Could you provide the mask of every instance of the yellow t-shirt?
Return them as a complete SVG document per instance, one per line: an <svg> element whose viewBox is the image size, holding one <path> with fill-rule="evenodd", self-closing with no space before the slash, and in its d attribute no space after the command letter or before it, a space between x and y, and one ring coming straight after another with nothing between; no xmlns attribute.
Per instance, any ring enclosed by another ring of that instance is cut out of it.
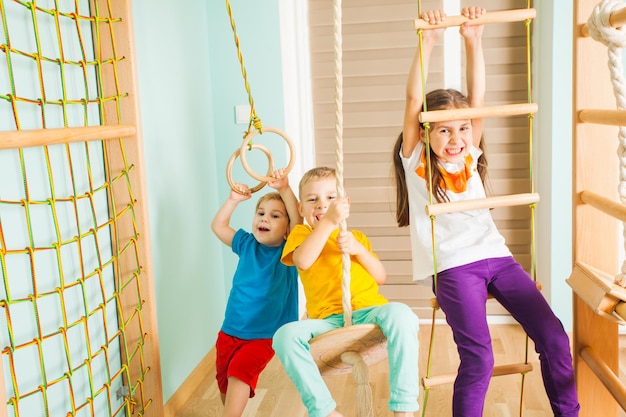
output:
<svg viewBox="0 0 626 417"><path fill-rule="evenodd" d="M342 299L342 254L336 242L339 230L335 230L330 236L318 258L308 270L298 270L303 286L306 299L306 307L309 318L320 319L336 314L343 314ZM350 277L351 303L353 311L360 309L385 304L389 301L378 292L378 285L374 279L363 266L358 263L357 258L351 255ZM312 231L311 226L298 224L289 234L281 259L283 263L289 266L293 266L292 253L309 236ZM364 234L352 229L355 238L372 253L370 242Z"/></svg>

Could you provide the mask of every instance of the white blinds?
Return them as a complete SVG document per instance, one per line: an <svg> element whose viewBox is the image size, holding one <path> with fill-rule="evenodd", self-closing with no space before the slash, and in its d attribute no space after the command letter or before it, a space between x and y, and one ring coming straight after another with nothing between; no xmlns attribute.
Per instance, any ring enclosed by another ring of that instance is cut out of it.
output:
<svg viewBox="0 0 626 417"><path fill-rule="evenodd" d="M392 175L392 147L401 129L404 104L406 78L417 43L413 22L417 15L417 0L343 0L343 106L344 128L343 139L345 188L352 201L352 213L347 227L365 232L388 270L388 281L380 290L390 299L404 302L415 308L420 316L430 316L431 288L414 285L411 280L411 258L408 228L397 228L395 221L395 192ZM335 166L333 5L331 0L309 0L312 84L316 165ZM486 105L527 102L525 27L522 23L490 24L483 32L488 81ZM494 195L529 192L528 120L524 117L485 120L485 135L489 165L489 191ZM530 225L528 207L494 209L493 214L514 255L527 270L530 266ZM444 87L444 47L437 47L433 53L427 89ZM497 3L498 10L526 8L526 0L502 0ZM442 1L421 1L424 10L441 7ZM493 1L472 1L493 11ZM498 307L493 306L491 312L503 312Z"/></svg>

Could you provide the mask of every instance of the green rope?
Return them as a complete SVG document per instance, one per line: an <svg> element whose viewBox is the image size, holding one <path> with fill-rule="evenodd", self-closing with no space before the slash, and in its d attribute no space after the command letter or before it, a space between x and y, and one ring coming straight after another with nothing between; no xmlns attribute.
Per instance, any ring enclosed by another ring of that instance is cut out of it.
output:
<svg viewBox="0 0 626 417"><path fill-rule="evenodd" d="M235 43L237 50L237 54L241 69L241 73L244 81L245 89L247 93L251 110L250 111L250 119L247 132L245 132L244 137L248 135L253 127L261 133L262 133L262 122L257 116L250 85L248 79L247 72L244 63L243 52L242 54L239 38L237 34L236 27L231 6L229 0L226 0L226 6L233 33ZM249 145L252 145L251 141Z"/></svg>

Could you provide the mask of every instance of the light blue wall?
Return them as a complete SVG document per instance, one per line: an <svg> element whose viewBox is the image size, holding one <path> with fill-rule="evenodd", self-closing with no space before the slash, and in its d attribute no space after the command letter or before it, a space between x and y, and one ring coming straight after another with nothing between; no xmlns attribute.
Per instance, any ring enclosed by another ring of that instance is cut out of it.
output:
<svg viewBox="0 0 626 417"><path fill-rule="evenodd" d="M572 109L572 65L573 11L571 7L563 7L560 1L542 1L536 3L537 15L534 26L534 39L533 76L535 83L534 96L539 105L535 128L536 140L534 160L537 165L535 175L538 191L541 196L536 223L539 237L537 241L538 272L539 278L544 284L544 292L557 316L561 319L567 331L572 331L572 291L565 281L570 275L572 268Z"/></svg>
<svg viewBox="0 0 626 417"><path fill-rule="evenodd" d="M229 156L242 144L242 132L248 126L234 124L234 105L248 103L229 19L224 2L193 0L174 2L166 0L133 0L133 7L142 119L147 175L160 348L164 399L168 400L213 346L222 321L226 301L237 259L211 232L210 223L218 207L227 197L229 190L224 173ZM278 13L277 1L240 0L233 3L233 11L258 114L266 125L282 128L283 114ZM233 227L250 228L254 200L242 204L233 217ZM284 151L274 151L276 161L284 160Z"/></svg>
<svg viewBox="0 0 626 417"><path fill-rule="evenodd" d="M212 346L219 325L212 318L222 314L224 303L223 265L219 246L210 235L210 214L217 206L216 193L219 180L213 159L216 152L213 128L207 20L207 2L202 0L188 0L185 7L166 0L135 0L133 4L143 132L147 173L154 270L164 398L170 397Z"/></svg>

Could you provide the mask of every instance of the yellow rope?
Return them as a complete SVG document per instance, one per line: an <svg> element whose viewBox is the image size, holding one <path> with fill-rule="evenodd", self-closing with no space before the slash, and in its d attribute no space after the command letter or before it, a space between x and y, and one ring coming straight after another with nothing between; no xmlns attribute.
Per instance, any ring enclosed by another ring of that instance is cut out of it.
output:
<svg viewBox="0 0 626 417"><path fill-rule="evenodd" d="M430 139L429 135L431 128L429 122L422 124L425 131L425 140L426 168L427 180L430 185L429 190L429 205L434 203L432 170L431 168L432 164L430 150ZM418 37L420 59L421 71L421 78L423 111L428 111L426 96L426 73L427 69L424 65L423 52L423 30L419 29L417 33ZM438 279L436 245L435 226L436 216L430 215L431 225L431 239L433 263L433 284L435 297L437 293L437 277ZM433 304L433 310L429 348L427 360L426 378L430 378L432 370L432 354L434 347L434 337L436 312L439 308L435 301ZM425 415L428 398L429 387L425 393L422 409L422 416ZM421 0L418 5L418 17L421 9Z"/></svg>
<svg viewBox="0 0 626 417"><path fill-rule="evenodd" d="M532 19L528 19L524 22L526 38L526 62L527 84L527 102L532 104L532 71L531 50L530 46L531 42L531 27ZM531 224L531 269L530 274L533 281L537 282L536 266L535 227L535 215L536 203L529 205ZM533 126L534 114L528 115L528 136L529 158L529 177L531 192L533 194L535 189L534 178L533 149ZM523 373L521 384L519 413L520 417L523 417L523 402L525 391L525 373ZM530 348L530 339L527 333L525 337L524 359L524 363L528 363ZM527 8L531 8L529 2Z"/></svg>
<svg viewBox="0 0 626 417"><path fill-rule="evenodd" d="M244 64L244 60L238 36L230 2L229 0L226 0L226 6L234 37L235 44L237 49L237 53L241 68L241 72L243 77L246 91L247 92L250 106L250 118L247 131L245 132L244 137L248 135L253 127L261 133L262 133L262 122L257 116L250 86L248 81L247 72Z"/></svg>
<svg viewBox="0 0 626 417"><path fill-rule="evenodd" d="M134 189L137 167L127 161L125 147L128 140L119 140L46 146L28 150L21 148L5 154L18 167L15 177L3 177L0 201L0 270L3 293L0 305L7 337L1 349L8 383L5 408L11 416L51 415L116 416L136 407L138 415L144 415L153 400L143 391L146 375L159 366L144 358L144 340L155 336L143 326L142 309L147 297L142 288L144 259L137 243L141 232L136 223L136 205L145 205ZM11 3L0 0L0 16L5 42L0 48L9 82L9 93L0 97L12 112L13 130L54 127L87 126L124 123L121 110L131 99L120 83L120 73L127 72L128 58L118 55L115 39L116 30L122 30L123 18L112 16L112 2L95 2L89 13L60 11L55 1L47 8L34 2L16 1ZM16 88L14 75L36 80L32 91ZM16 35L21 42L11 42L16 28L30 28L30 39L25 43L23 34ZM70 73L81 73L83 80L71 85ZM134 233L122 233L121 224L133 225ZM129 391L116 398L116 389L123 386ZM75 28L72 37L62 37L68 28ZM123 307L135 312L125 320ZM34 45L34 49L22 50L19 45ZM137 266L121 270L123 264ZM113 88L104 83L110 77ZM93 111L99 108L100 114L94 117Z"/></svg>

